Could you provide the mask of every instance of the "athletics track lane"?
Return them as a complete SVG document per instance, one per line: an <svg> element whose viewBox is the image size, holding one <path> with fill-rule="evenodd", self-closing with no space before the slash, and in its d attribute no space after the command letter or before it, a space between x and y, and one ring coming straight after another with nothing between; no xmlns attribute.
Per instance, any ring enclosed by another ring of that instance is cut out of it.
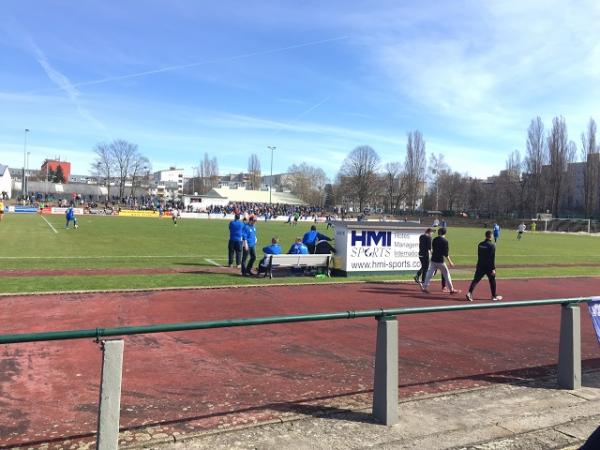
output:
<svg viewBox="0 0 600 450"><path fill-rule="evenodd" d="M121 427L132 430L162 422L160 431L185 433L268 420L324 405L341 407L370 402L376 324L373 318L187 332L127 337L125 347ZM463 299L443 294L423 295L414 284L361 284L212 289L201 290L97 294L0 297L0 333L28 332L277 315L425 305L447 305ZM399 318L400 392L401 397L509 381L517 377L547 374L554 369L557 359L560 306L403 316ZM85 436L95 432L100 361L98 346L90 340L0 346L0 447L53 440L56 447L66 437ZM572 278L535 280L499 280L499 292L509 300L600 295L600 278ZM600 367L600 352L586 310L582 308L582 353L585 368ZM488 296L488 285L482 281L475 295L482 300ZM466 282L457 282L459 288L466 289Z"/></svg>

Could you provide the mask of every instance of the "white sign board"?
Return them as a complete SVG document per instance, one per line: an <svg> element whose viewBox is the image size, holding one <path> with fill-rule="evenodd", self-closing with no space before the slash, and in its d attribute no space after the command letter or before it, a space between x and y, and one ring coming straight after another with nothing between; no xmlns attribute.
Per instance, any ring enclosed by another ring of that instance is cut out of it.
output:
<svg viewBox="0 0 600 450"><path fill-rule="evenodd" d="M419 246L419 237L423 232L425 228L417 227L402 227L387 225L385 223L364 225L357 223L338 223L336 225L336 252L334 267L347 273L356 272L386 272L419 270L420 264L418 256Z"/></svg>

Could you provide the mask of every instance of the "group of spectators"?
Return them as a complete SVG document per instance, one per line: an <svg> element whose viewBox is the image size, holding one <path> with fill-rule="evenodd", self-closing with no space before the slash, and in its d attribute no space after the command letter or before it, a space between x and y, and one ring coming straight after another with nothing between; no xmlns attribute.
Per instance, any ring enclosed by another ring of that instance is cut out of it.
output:
<svg viewBox="0 0 600 450"><path fill-rule="evenodd" d="M236 214L234 219L229 224L228 259L228 266L233 267L234 261L237 268L241 270L242 276L250 276L266 271L266 256L265 256L258 266L258 272L254 274L253 269L256 258L257 231L256 226L257 217L253 215L242 219L240 215ZM318 232L314 224L302 237L297 237L287 252L289 254L326 254L335 253L335 248L330 244L331 238ZM270 244L262 248L264 255L273 255L283 254L278 237L272 237Z"/></svg>
<svg viewBox="0 0 600 450"><path fill-rule="evenodd" d="M281 216L292 216L297 214L306 219L318 216L322 214L322 208L314 206L310 206L283 204L275 204L250 202L231 202L225 206L211 206L206 209L209 214L221 214L225 215L229 214L240 215L253 215L258 217L275 218Z"/></svg>

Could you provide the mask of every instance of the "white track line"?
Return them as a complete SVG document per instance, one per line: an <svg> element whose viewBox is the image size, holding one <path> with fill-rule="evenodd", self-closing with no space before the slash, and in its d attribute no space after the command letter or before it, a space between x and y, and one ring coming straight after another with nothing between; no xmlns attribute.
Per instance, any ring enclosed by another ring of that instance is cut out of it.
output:
<svg viewBox="0 0 600 450"><path fill-rule="evenodd" d="M52 224L42 215L40 215L40 216L52 230L55 234L58 234L58 232Z"/></svg>
<svg viewBox="0 0 600 450"><path fill-rule="evenodd" d="M205 258L204 260L209 263L213 265L218 267L222 267L221 265L214 261L215 260Z"/></svg>

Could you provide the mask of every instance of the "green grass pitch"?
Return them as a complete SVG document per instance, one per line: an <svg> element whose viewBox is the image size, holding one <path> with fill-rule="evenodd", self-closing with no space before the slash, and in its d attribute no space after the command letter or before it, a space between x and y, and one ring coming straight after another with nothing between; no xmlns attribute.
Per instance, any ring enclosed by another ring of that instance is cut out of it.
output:
<svg viewBox="0 0 600 450"><path fill-rule="evenodd" d="M205 220L183 219L175 227L170 219L126 217L78 216L79 229L64 229L64 216L50 216L6 214L0 225L0 293L108 289L233 285L271 282L262 279L243 278L236 273L212 273L208 268L227 264L228 222L223 220ZM517 241L515 230L503 230L497 249L498 276L524 277L574 275L600 275L600 241L598 237L582 235L527 233L521 241ZM476 259L476 247L483 235L483 229L449 227L448 235L453 259L460 267L454 270L456 278L469 278ZM311 222L302 222L295 228L280 222L258 221L259 248L269 243L272 236L279 236L284 252L288 249L296 236L301 236L310 226ZM352 280L375 280L408 279L410 274L353 277ZM307 277L278 277L273 282L299 283L321 281ZM333 237L333 230L325 231L325 225L319 225L320 231ZM156 269L157 273L140 273L140 269ZM107 273L107 269L114 269L114 273ZM62 269L64 273L51 273Z"/></svg>

